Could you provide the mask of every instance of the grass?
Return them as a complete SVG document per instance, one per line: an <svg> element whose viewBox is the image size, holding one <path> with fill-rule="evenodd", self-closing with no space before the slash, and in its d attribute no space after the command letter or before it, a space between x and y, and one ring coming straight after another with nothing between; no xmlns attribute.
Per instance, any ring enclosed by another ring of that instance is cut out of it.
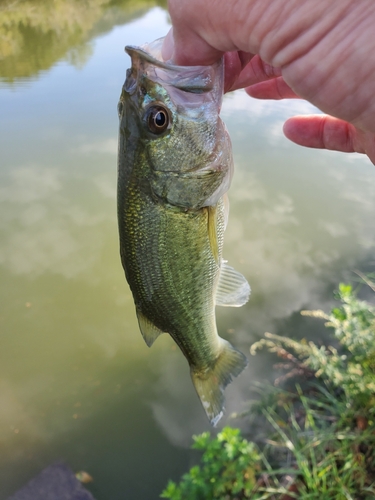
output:
<svg viewBox="0 0 375 500"><path fill-rule="evenodd" d="M184 475L179 483L169 482L161 497L173 500L229 500L256 499L289 500L295 498L302 500L369 500L375 498L375 308L367 302L359 300L351 285L340 284L337 294L339 305L328 314L322 311L301 311L304 315L324 320L326 327L332 329L335 345L319 346L312 342L300 341L268 333L251 347L252 355L265 348L282 359L277 367L283 370L283 375L277 379L275 385L257 386L261 396L243 418L250 418L253 427L260 426L262 439L252 442L243 437L238 429L227 427L214 438L207 433L194 437L193 447L202 451L201 462ZM368 276L365 281L375 290L375 285Z"/></svg>

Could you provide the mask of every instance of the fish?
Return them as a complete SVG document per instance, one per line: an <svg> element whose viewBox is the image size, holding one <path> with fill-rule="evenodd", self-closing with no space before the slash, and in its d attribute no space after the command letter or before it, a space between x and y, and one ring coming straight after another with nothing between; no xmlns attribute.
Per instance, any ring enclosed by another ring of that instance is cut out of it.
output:
<svg viewBox="0 0 375 500"><path fill-rule="evenodd" d="M119 120L118 179L118 219L121 260L133 297L140 330L149 348L162 333L169 333L188 361L192 381L208 418L214 427L224 413L224 389L247 365L247 357L218 335L215 314L215 306L240 306L248 302L250 287L246 279L223 259L222 252L229 207L227 196L233 173L233 161L231 141L225 126L219 115L223 96L224 73L222 60L210 66L178 66L162 60L161 53L162 38L140 47L126 45L125 49L131 58L131 66L127 71L118 106Z"/></svg>

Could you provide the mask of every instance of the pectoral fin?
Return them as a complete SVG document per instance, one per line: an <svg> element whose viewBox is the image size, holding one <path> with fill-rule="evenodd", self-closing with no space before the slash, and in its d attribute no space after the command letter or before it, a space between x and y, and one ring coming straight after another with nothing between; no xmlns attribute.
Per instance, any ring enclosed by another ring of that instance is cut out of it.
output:
<svg viewBox="0 0 375 500"><path fill-rule="evenodd" d="M211 250L214 258L217 264L219 264L219 252L217 236L217 211L216 206L207 206L208 220L208 234L210 245Z"/></svg>
<svg viewBox="0 0 375 500"><path fill-rule="evenodd" d="M227 194L226 192L223 196L224 214L224 231L226 228L228 223L229 213L229 207L230 207L229 203L229 199Z"/></svg>
<svg viewBox="0 0 375 500"><path fill-rule="evenodd" d="M215 298L216 305L238 307L243 305L248 301L251 290L249 284L242 274L234 270L231 266L227 265L226 261L222 261L219 280Z"/></svg>
<svg viewBox="0 0 375 500"><path fill-rule="evenodd" d="M136 311L140 329L143 337L148 346L150 348L159 335L164 333L158 328L150 321L140 312Z"/></svg>

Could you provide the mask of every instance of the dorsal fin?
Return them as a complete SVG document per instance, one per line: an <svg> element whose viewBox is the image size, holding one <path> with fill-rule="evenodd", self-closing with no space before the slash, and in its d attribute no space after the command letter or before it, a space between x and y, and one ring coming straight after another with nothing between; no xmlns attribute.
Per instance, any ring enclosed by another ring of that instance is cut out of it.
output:
<svg viewBox="0 0 375 500"><path fill-rule="evenodd" d="M247 281L243 275L236 271L223 260L221 267L219 280L215 299L216 305L238 307L243 305L248 301L251 290Z"/></svg>
<svg viewBox="0 0 375 500"><path fill-rule="evenodd" d="M142 312L136 311L140 330L147 345L151 347L154 342L163 331L158 328L141 313Z"/></svg>

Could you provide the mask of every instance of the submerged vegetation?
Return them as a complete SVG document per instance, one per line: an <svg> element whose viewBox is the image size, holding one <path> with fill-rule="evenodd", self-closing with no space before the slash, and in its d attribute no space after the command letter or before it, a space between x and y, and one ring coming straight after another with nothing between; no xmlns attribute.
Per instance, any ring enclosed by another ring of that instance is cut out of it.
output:
<svg viewBox="0 0 375 500"><path fill-rule="evenodd" d="M259 438L256 442L245 439L238 429L226 427L214 438L208 432L194 438L194 448L203 451L201 462L184 475L178 484L170 481L160 497L172 500L199 499L231 500L254 499L289 500L295 498L302 499L369 500L375 498L375 308L367 302L359 300L352 286L341 284L337 293L340 305L327 314L322 311L302 311L303 315L325 320L325 325L334 331L333 345L319 346L313 342L299 341L268 333L251 347L252 354L265 347L283 360L276 367L284 371L273 386L259 386L260 398L242 418L250 418L253 429L259 427ZM366 281L375 290L374 283Z"/></svg>

